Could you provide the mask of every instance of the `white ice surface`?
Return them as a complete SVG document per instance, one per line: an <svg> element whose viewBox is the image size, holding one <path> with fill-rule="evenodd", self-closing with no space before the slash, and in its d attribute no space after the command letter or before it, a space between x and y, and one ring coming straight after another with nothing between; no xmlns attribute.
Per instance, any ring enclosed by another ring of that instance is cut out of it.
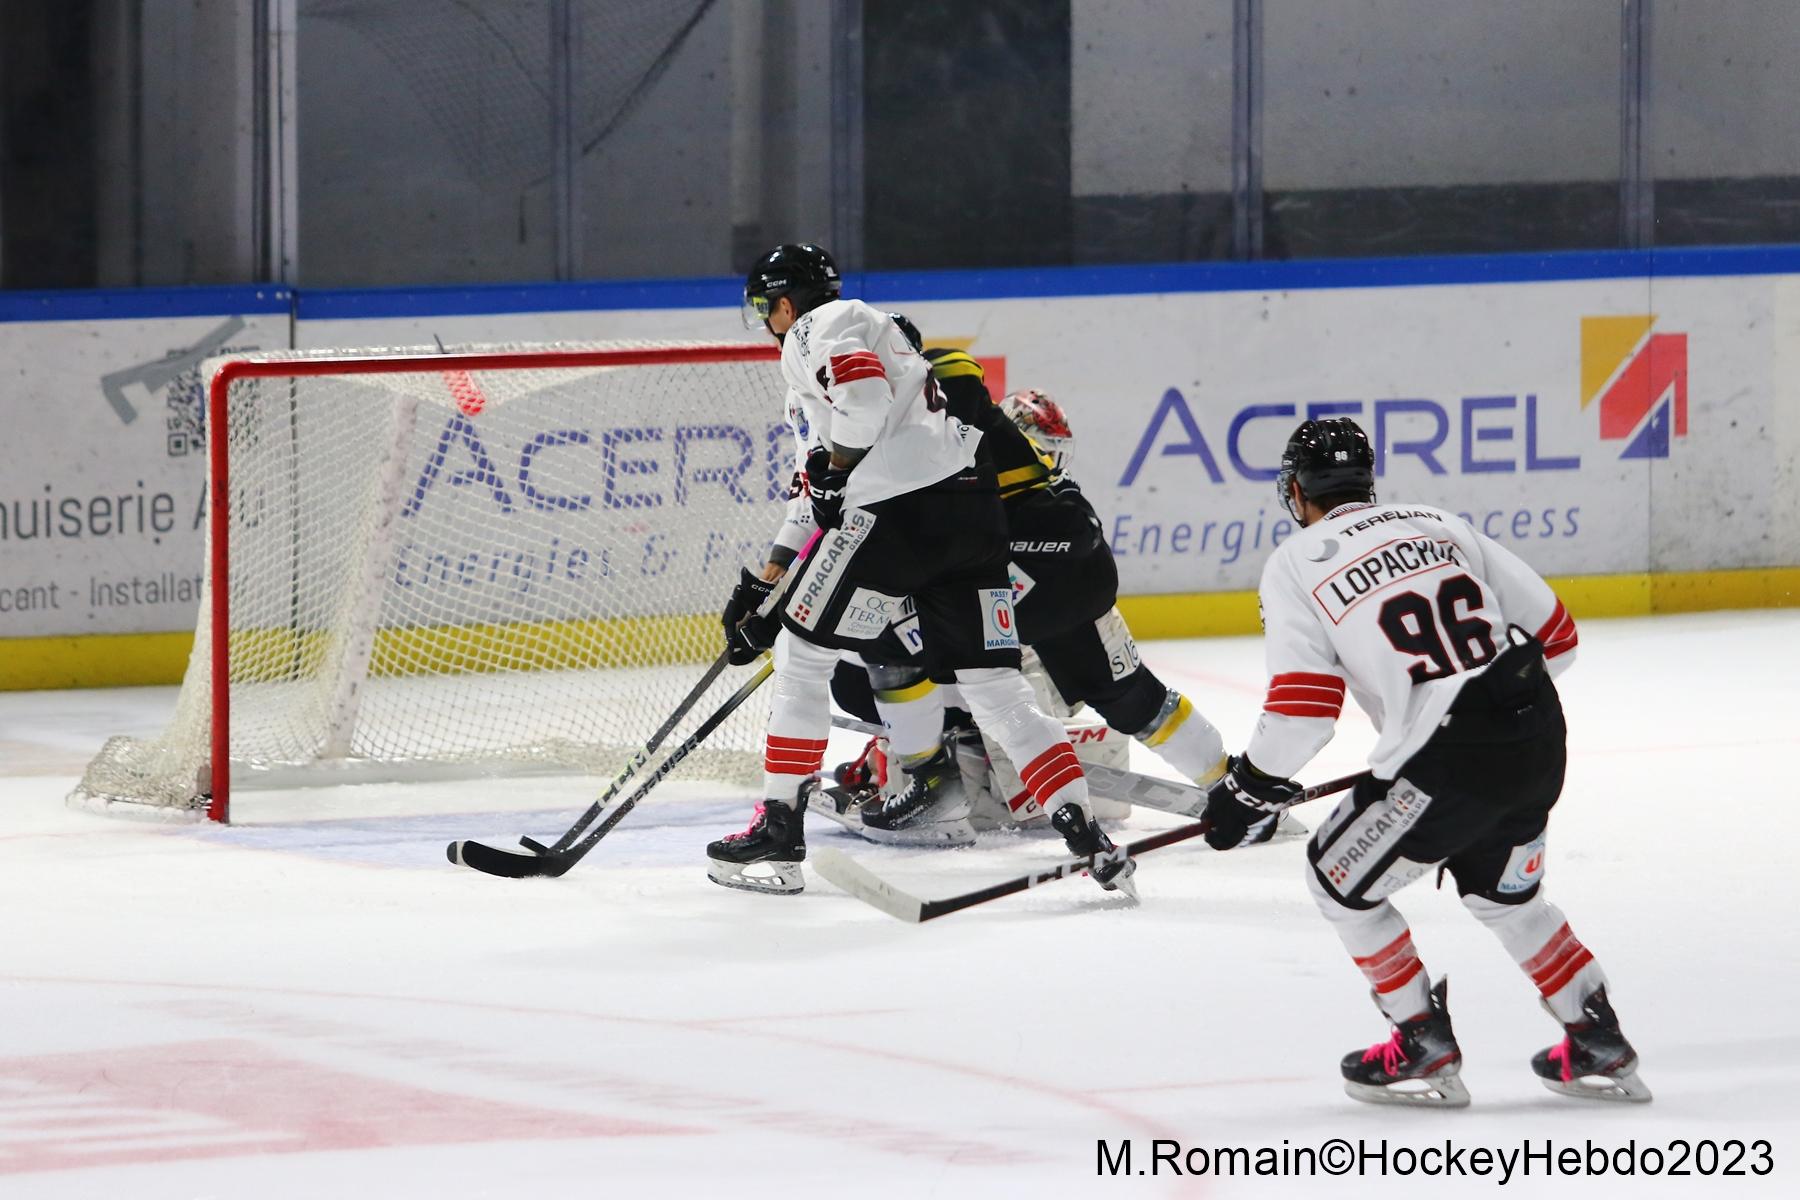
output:
<svg viewBox="0 0 1800 1200"><path fill-rule="evenodd" d="M1447 974L1474 1107L1457 1113L1358 1106L1339 1091L1336 1059L1385 1033L1360 977L1305 895L1299 842L1219 856L1191 843L1144 858L1135 911L1075 878L916 928L899 924L815 879L800 898L746 896L705 881L703 843L745 823L748 800L687 784L646 804L561 881L500 881L446 863L447 840L556 834L591 797L593 780L386 786L242 797L231 828L142 823L66 810L61 800L104 735L156 730L173 702L172 689L0 695L0 1197L628 1196L1489 1195L1499 1178L1095 1178L1097 1138L1136 1138L1134 1167L1146 1167L1154 1137L1196 1146L1296 1147L1385 1137L1392 1148L1562 1146L1665 1146L1675 1139L1769 1140L1775 1175L1729 1179L1514 1179L1501 1194L1792 1194L1800 1145L1800 889L1793 860L1800 813L1789 771L1800 742L1800 611L1585 622L1579 661L1562 682L1572 732L1569 783L1551 826L1548 890L1601 960L1657 1101L1646 1107L1584 1105L1543 1091L1525 1061L1557 1034L1528 983L1453 897L1423 881L1399 897L1429 969ZM925 896L961 891L1061 857L1052 836L992 836L965 852L866 847L820 822L814 831ZM1260 643L1235 639L1146 645L1146 658L1241 745L1262 699ZM1359 714L1347 713L1337 739L1305 774L1314 780L1355 769L1373 737ZM1129 821L1133 833L1170 822L1151 813Z"/></svg>

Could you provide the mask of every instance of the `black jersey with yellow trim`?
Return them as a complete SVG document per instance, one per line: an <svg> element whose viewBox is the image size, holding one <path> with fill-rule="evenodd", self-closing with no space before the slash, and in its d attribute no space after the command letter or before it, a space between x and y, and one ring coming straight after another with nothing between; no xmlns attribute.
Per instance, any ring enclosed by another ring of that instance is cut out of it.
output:
<svg viewBox="0 0 1800 1200"><path fill-rule="evenodd" d="M1003 413L985 387L985 374L979 362L964 351L933 346L923 351L951 416L983 432L983 447L992 459L1002 499L1009 500L1061 483L1061 477L1050 458Z"/></svg>

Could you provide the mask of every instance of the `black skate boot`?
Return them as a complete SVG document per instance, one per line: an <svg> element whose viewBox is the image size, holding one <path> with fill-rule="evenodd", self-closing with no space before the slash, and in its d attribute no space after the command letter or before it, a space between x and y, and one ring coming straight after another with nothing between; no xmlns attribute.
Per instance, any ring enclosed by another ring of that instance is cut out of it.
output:
<svg viewBox="0 0 1800 1200"><path fill-rule="evenodd" d="M1566 1035L1562 1043L1539 1052L1532 1059L1532 1069L1547 1088L1558 1093L1579 1098L1640 1103L1652 1100L1652 1094L1636 1074L1637 1054L1623 1035L1602 985L1583 1001L1583 1021L1563 1025Z"/></svg>
<svg viewBox="0 0 1800 1200"><path fill-rule="evenodd" d="M1471 1099L1459 1076L1461 1057L1447 1009L1447 980L1441 980L1430 992L1430 1006L1425 1013L1395 1025L1391 1039L1345 1056L1340 1064L1348 1096L1368 1103L1450 1107L1466 1107Z"/></svg>
<svg viewBox="0 0 1800 1200"><path fill-rule="evenodd" d="M1063 836L1071 854L1081 857L1106 855L1111 857L1096 858L1088 873L1107 891L1119 891L1134 900L1139 897L1131 877L1135 872L1137 863L1123 854L1079 805L1072 802L1061 806L1051 816L1051 825Z"/></svg>
<svg viewBox="0 0 1800 1200"><path fill-rule="evenodd" d="M722 886L772 894L799 894L805 886L801 864L806 856L803 824L807 798L802 794L794 803L770 799L758 805L752 824L741 833L729 835L708 845L708 877Z"/></svg>
<svg viewBox="0 0 1800 1200"><path fill-rule="evenodd" d="M871 840L892 844L961 846L975 843L975 832L969 820L970 804L963 786L960 768L947 748L941 747L928 761L902 771L899 789L865 801L861 809L861 832Z"/></svg>

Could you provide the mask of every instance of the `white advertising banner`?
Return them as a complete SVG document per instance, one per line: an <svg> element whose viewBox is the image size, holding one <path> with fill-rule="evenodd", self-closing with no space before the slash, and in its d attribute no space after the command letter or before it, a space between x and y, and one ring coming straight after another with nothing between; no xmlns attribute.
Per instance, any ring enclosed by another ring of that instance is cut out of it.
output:
<svg viewBox="0 0 1800 1200"><path fill-rule="evenodd" d="M192 630L199 600L204 540L204 391L198 369L203 358L219 352L285 347L290 336L284 300L281 313L85 320L0 322L0 360L8 364L0 398L0 419L8 433L0 482L0 639Z"/></svg>
<svg viewBox="0 0 1800 1200"><path fill-rule="evenodd" d="M915 304L909 313L929 337L972 338L972 354L1004 357L1006 387L1042 387L1065 405L1078 442L1072 469L1104 517L1126 594L1253 589L1268 550L1293 531L1273 484L1283 444L1300 420L1347 415L1367 429L1378 451L1378 494L1456 510L1546 574L1699 570L1800 563L1794 459L1800 404L1795 371L1779 369L1800 344L1793 279L1738 277L1659 280L1652 291L1642 279L1494 285L1126 296Z"/></svg>
<svg viewBox="0 0 1800 1200"><path fill-rule="evenodd" d="M1379 494L1453 509L1549 575L1800 565L1800 276L1763 274L1501 283L882 302L880 277L871 282L871 301L907 312L931 342L961 345L988 364L992 390L1041 387L1064 404L1077 437L1072 469L1102 515L1127 595L1253 589L1268 551L1294 529L1273 486L1283 442L1303 418L1348 415L1364 425L1377 447ZM201 564L200 358L225 348L357 346L608 339L744 340L735 311L716 307L307 319L304 297L296 324L283 314L0 323L0 345L13 374L1 399L11 436L0 502L0 637L191 630ZM733 397L745 422L779 421L781 396Z"/></svg>

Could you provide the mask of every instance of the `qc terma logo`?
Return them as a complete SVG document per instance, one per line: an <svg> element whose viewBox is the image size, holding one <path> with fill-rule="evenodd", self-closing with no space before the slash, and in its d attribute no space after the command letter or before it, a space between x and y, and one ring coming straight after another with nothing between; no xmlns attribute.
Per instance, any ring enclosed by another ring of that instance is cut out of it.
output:
<svg viewBox="0 0 1800 1200"><path fill-rule="evenodd" d="M1672 439L1686 436L1688 423L1687 334L1653 331L1655 314L1624 316L1583 317L1581 321L1581 405L1585 411L1597 401L1601 439L1625 441L1620 459L1668 458Z"/></svg>

